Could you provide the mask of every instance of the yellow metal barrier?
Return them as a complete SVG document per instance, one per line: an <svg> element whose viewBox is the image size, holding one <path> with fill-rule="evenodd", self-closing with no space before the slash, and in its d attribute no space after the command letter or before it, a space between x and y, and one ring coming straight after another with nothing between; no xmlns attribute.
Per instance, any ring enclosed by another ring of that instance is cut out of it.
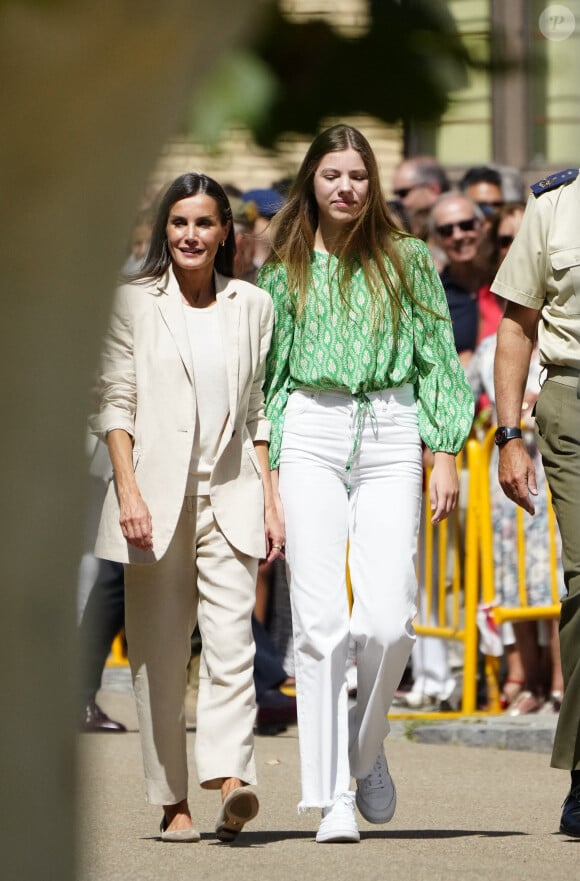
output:
<svg viewBox="0 0 580 881"><path fill-rule="evenodd" d="M447 719L476 713L478 631L477 624L479 543L478 538L478 503L477 492L480 463L480 445L472 439L467 445L465 452L457 457L457 467L460 474L466 456L467 478L461 481L461 496L457 513L434 528L426 510L424 518L424 534L418 550L421 555L421 578L424 588L421 592L424 604L420 617L422 621L435 623L415 623L415 630L418 635L457 641L463 644L463 685L461 706L459 712L435 712L431 713L393 710L389 715L391 719L414 718L428 719L441 718ZM437 545L437 572L433 571L435 541ZM465 511L465 521L460 522ZM447 576L450 568L452 577Z"/></svg>
<svg viewBox="0 0 580 881"><path fill-rule="evenodd" d="M540 607L529 606L526 590L524 512L517 508L517 535L519 570L519 607L496 606L490 482L490 459L494 448L493 437L495 429L490 429L482 444L475 440L468 441L464 452L457 457L458 472L466 465L467 479L461 480L461 495L457 513L434 528L426 511L423 540L420 545L422 581L424 586L420 620L430 624L415 622L416 635L457 641L463 645L463 682L461 706L459 712L431 713L393 710L388 718L448 719L477 713L477 669L478 647L477 610L480 595L483 602L490 605L496 622L558 618L560 611L556 540L557 530L553 509L549 498L548 528L551 568L552 605ZM486 656L485 668L487 681L489 712L499 712L499 658ZM113 642L106 666L124 666L128 664L123 635L121 631ZM347 562L347 587L352 605L352 590ZM438 561L436 572L433 565L434 558Z"/></svg>
<svg viewBox="0 0 580 881"><path fill-rule="evenodd" d="M108 667L128 666L128 661L125 648L124 635L123 631L120 631L116 636L111 646L111 651L106 663L107 668Z"/></svg>
<svg viewBox="0 0 580 881"><path fill-rule="evenodd" d="M494 573L493 532L492 517L490 463L494 447L495 426L488 431L481 446L481 459L479 471L479 498L480 502L479 533L482 601L490 606L495 621L499 625L505 621L513 621L551 619L559 617L560 611L556 539L557 531L556 523L550 495L548 489L548 534L545 539L549 542L552 604L545 606L529 606L526 585L526 546L524 526L524 516L530 516L517 506L516 517L518 565L518 586L519 606L515 607L497 605ZM485 663L489 712L500 712L499 668L500 664L499 658L487 655Z"/></svg>

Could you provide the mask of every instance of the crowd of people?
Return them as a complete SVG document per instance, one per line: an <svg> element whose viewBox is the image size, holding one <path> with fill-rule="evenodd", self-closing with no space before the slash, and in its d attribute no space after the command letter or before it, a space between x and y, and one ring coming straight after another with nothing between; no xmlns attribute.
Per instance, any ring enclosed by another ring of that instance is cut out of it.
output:
<svg viewBox="0 0 580 881"><path fill-rule="evenodd" d="M161 840L189 842L201 839L189 812L184 707L194 631L201 635L195 753L199 784L222 793L215 828L218 839L230 842L259 811L253 751L253 734L298 721L302 791L299 808L322 811L316 842L359 841L356 808L369 823L388 823L396 809L396 790L383 749L393 700L415 708L449 707L458 687L442 641L414 638L413 623L423 586L415 570L422 515L436 525L455 513L460 488L454 459L471 433L499 425L492 468L495 590L502 605L519 604L514 500L536 516L526 518L526 581L530 605L551 605L551 562L545 541L548 495L543 466L553 430L549 425L538 442L532 420L541 403L540 368L556 364L553 381L571 389L579 367L547 356L537 329L543 294L525 293L513 278L525 258L537 268L547 257L541 221L530 254L510 256L516 232L547 193L576 186L576 175L545 182L526 211L524 182L512 168L472 167L456 182L432 156L405 158L394 171L391 200L386 201L374 152L360 131L341 124L324 131L312 142L294 179L247 192L197 173L183 174L139 212L105 342L91 428L105 454L100 486L107 489L95 551L99 564L80 625L84 658L81 725L83 731L123 731L98 707L96 696L110 638L124 623L138 711L148 800L162 807ZM561 593L568 591L566 637L560 658L557 623L519 622L504 626L505 666L501 704L514 716L546 710L564 713L553 762L572 771L572 786L564 807L561 829L580 836L578 712L567 692L580 676L573 641L578 632L575 543L569 536L569 489L560 498L547 471L562 534ZM280 639L280 584L292 611ZM520 347L526 372L505 352L514 336ZM552 264L558 281L573 263ZM501 372L507 364L520 385L510 385ZM551 453L551 469L562 469L558 451ZM411 672L411 688L398 687ZM571 250L563 234L560 251Z"/></svg>

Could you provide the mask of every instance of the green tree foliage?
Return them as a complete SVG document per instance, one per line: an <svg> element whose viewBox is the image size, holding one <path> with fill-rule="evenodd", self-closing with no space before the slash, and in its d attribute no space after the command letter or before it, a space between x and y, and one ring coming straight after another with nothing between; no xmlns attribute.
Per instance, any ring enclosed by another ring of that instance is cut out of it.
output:
<svg viewBox="0 0 580 881"><path fill-rule="evenodd" d="M430 120L438 118L447 108L451 91L465 85L470 67L479 64L468 53L446 4L440 0L369 0L370 22L367 33L357 37L344 36L320 18L294 23L282 14L279 3L272 4L250 42L249 51L231 56L219 68L198 96L193 110L192 129L206 140L216 140L221 126L231 122L241 122L250 128L259 144L270 147L282 133L313 134L323 117L368 113L388 123L411 119Z"/></svg>

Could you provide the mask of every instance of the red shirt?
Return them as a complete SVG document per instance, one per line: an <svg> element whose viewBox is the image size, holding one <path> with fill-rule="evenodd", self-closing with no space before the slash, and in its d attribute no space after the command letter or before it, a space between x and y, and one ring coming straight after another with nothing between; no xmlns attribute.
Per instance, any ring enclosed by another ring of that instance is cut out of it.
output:
<svg viewBox="0 0 580 881"><path fill-rule="evenodd" d="M503 301L494 294L491 290L490 285L484 285L478 291L478 304L480 320L479 327L478 342L496 333L501 319L503 315L504 307Z"/></svg>

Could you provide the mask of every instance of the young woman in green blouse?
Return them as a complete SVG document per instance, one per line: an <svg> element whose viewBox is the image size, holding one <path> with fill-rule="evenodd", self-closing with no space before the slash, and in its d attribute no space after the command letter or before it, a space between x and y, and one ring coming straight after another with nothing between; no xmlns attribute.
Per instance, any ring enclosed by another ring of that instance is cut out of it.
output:
<svg viewBox="0 0 580 881"><path fill-rule="evenodd" d="M275 306L274 334L266 369L266 413L271 422L270 468L279 472L279 491L286 522L286 553L293 612L302 787L301 809L315 807L323 809L316 841L359 841L354 804L370 823L387 823L395 811L396 795L382 745L389 728L385 718L412 649L416 591L415 558L422 485L421 440L435 453L429 496L434 524L447 517L457 503L458 483L454 457L467 439L472 420L473 398L456 355L445 295L425 244L402 233L389 217L373 152L360 131L339 124L320 134L309 148L287 202L273 223L272 254L260 273L258 284L270 292ZM350 636L357 646L357 705L349 711L345 673ZM348 545L354 604L350 616L345 571Z"/></svg>

